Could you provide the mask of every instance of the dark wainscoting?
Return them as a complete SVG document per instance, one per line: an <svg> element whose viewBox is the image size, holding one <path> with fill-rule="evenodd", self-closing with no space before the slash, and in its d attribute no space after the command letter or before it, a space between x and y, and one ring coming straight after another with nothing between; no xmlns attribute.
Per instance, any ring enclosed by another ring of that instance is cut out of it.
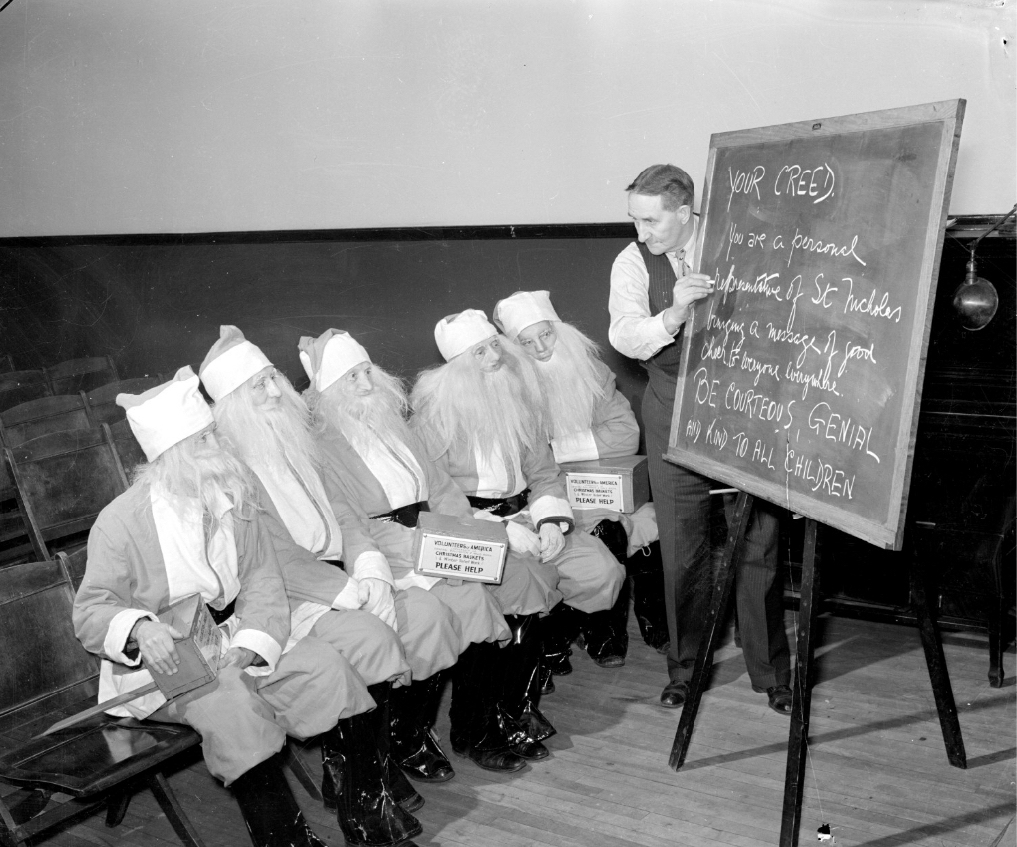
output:
<svg viewBox="0 0 1017 847"><path fill-rule="evenodd" d="M0 353L10 353L17 368L39 368L71 357L112 354L122 377L171 372L188 362L196 369L224 322L238 324L299 387L306 383L297 358L297 339L335 326L350 331L382 366L409 378L440 361L431 333L438 318L470 306L490 312L498 299L520 289L548 289L560 314L603 344L605 358L637 412L645 381L641 367L614 352L607 343L609 270L614 257L634 236L630 224L615 224L52 238L0 240ZM908 521L945 528L977 525L992 533L1006 532L1007 497L1011 515L1014 486L1015 264L1013 224L979 244L979 272L996 285L1002 303L994 321L979 333L962 330L949 303L963 276L968 244L999 218L961 218L947 231L931 335ZM831 530L824 548L824 594L845 610L904 619L910 615L907 573L901 558ZM993 610L999 564L976 552L959 557L954 543L930 553L930 566L937 575L944 614L963 623L983 623ZM788 521L783 555L793 565L797 557L797 522ZM1004 543L1002 573L1013 575L1012 539Z"/></svg>

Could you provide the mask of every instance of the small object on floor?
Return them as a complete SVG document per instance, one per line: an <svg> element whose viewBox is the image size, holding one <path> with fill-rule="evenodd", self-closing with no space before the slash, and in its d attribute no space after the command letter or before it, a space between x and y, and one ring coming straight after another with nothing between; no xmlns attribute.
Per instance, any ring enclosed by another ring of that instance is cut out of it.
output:
<svg viewBox="0 0 1017 847"><path fill-rule="evenodd" d="M829 845L835 845L835 839L831 832L831 828L829 824L824 824L819 827L817 831L817 837L820 842Z"/></svg>
<svg viewBox="0 0 1017 847"><path fill-rule="evenodd" d="M681 681L671 681L664 689L660 697L660 704L666 708L679 708L684 704L689 695L689 687L687 682Z"/></svg>
<svg viewBox="0 0 1017 847"><path fill-rule="evenodd" d="M773 711L786 716L790 715L792 711L793 697L793 693L791 689L788 685L779 685L769 687L765 689L768 699L768 705ZM752 685L753 691L762 694L765 690Z"/></svg>

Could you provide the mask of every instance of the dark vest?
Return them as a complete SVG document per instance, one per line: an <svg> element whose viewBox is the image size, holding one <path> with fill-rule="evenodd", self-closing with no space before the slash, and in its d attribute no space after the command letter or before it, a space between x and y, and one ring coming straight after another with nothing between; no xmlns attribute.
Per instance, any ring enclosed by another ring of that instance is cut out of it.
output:
<svg viewBox="0 0 1017 847"><path fill-rule="evenodd" d="M673 304L673 289L677 276L666 254L657 255L651 254L643 242L636 242L649 275L649 283L648 290L650 315L656 315ZM678 375L682 351L683 325L676 336L674 343L664 347L643 364L652 377L655 373L672 379Z"/></svg>

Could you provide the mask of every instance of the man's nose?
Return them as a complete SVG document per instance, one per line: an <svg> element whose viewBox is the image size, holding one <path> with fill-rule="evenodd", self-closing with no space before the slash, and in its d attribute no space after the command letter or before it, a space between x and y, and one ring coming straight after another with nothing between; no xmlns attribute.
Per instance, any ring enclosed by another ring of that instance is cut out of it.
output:
<svg viewBox="0 0 1017 847"><path fill-rule="evenodd" d="M366 372L362 372L357 376L357 380L356 382L358 391L362 393L370 393L373 389L373 384L370 378Z"/></svg>
<svg viewBox="0 0 1017 847"><path fill-rule="evenodd" d="M501 361L502 355L500 351L493 347L488 347L485 358L487 365L494 365Z"/></svg>
<svg viewBox="0 0 1017 847"><path fill-rule="evenodd" d="M637 223L635 224L637 231L637 237L639 242L644 244L649 234L649 229Z"/></svg>
<svg viewBox="0 0 1017 847"><path fill-rule="evenodd" d="M266 393L268 397L277 398L281 396L281 392L274 380L268 380L266 383Z"/></svg>
<svg viewBox="0 0 1017 847"><path fill-rule="evenodd" d="M534 349L537 354L540 355L544 353L548 350L548 345L544 339L539 336L534 342Z"/></svg>

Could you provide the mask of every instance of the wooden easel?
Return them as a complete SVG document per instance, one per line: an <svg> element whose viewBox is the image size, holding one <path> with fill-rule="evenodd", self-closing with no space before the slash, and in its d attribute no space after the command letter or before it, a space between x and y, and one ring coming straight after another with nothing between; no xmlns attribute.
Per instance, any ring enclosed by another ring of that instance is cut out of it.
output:
<svg viewBox="0 0 1017 847"><path fill-rule="evenodd" d="M806 518L791 720L779 847L798 847L809 728L814 653L813 632L819 598L817 545L819 522ZM718 625L729 603L738 558L755 497L740 491L736 504L722 561L717 572L714 593L707 615L688 696L684 705L668 765L677 772L684 765L702 695L707 687L717 636ZM966 758L955 704L938 629L929 606L924 577L914 546L910 545L911 588L920 632L949 762L955 767L966 768Z"/></svg>

